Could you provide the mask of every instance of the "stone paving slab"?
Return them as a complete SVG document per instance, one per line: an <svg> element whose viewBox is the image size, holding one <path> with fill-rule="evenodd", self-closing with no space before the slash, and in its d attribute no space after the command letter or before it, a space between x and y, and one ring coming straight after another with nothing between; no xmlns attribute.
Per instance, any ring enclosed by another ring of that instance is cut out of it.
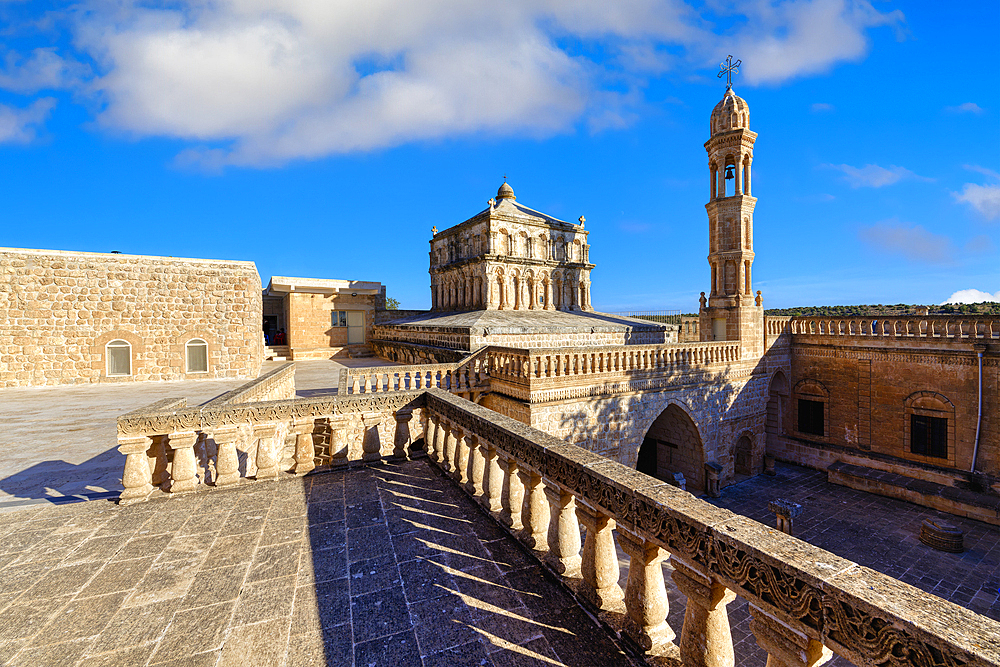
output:
<svg viewBox="0 0 1000 667"><path fill-rule="evenodd" d="M247 482L233 489L218 489L122 507L103 501L28 508L0 515L0 661L8 665L91 667L99 665L227 666L378 665L406 666L627 665L632 663L548 573L466 495L425 461L411 461L267 482Z"/></svg>
<svg viewBox="0 0 1000 667"><path fill-rule="evenodd" d="M189 405L198 405L244 384L247 380L193 380L195 381L123 383L75 386L0 389L0 422L4 427L0 432L0 513L33 504L46 504L115 497L122 491L121 478L125 458L117 450L115 420L119 415L166 398L186 398ZM350 366L391 365L376 359L296 361L296 384L299 395L304 397L335 390L341 369ZM286 362L265 362L261 372L266 372Z"/></svg>

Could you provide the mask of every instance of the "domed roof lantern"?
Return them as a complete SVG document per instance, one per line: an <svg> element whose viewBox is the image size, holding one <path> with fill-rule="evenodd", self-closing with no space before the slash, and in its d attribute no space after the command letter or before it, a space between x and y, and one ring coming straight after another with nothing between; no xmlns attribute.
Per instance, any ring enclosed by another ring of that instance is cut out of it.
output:
<svg viewBox="0 0 1000 667"><path fill-rule="evenodd" d="M499 189L497 193L497 198L500 200L506 199L515 200L516 198L513 190L511 186L505 181Z"/></svg>
<svg viewBox="0 0 1000 667"><path fill-rule="evenodd" d="M711 134L713 135L734 130L743 129L749 130L749 106L745 100L737 95L732 88L727 88L724 97L715 107L711 115Z"/></svg>

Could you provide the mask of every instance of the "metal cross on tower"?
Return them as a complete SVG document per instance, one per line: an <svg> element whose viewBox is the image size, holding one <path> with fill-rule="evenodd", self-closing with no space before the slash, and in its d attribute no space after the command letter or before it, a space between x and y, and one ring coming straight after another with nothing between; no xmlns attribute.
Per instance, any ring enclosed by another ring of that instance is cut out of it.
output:
<svg viewBox="0 0 1000 667"><path fill-rule="evenodd" d="M731 89L732 85L732 75L738 72L741 65L741 60L737 59L734 63L732 55L728 55L726 61L720 64L720 71L716 77L721 78L725 74L727 78L727 90Z"/></svg>

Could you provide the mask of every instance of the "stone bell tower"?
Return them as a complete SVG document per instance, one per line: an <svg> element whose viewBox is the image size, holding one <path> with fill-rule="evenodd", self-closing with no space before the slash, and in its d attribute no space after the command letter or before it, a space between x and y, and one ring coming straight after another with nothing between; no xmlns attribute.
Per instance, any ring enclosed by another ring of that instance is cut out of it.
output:
<svg viewBox="0 0 1000 667"><path fill-rule="evenodd" d="M758 135L749 129L749 108L745 100L737 96L730 85L712 113L710 123L710 138L704 145L708 154L710 175L710 199L706 206L709 222L709 262L711 269L711 289L708 298L702 293L700 313L700 328L702 341L722 340L741 341L741 359L760 357L763 350L763 309L758 291L755 299L752 280L753 246L753 213L756 201L751 192L751 174L754 143Z"/></svg>

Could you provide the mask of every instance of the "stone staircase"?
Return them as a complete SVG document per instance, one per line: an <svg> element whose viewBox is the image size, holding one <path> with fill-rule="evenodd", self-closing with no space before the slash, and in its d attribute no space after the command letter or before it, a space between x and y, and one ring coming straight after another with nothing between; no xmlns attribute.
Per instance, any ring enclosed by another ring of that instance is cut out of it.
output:
<svg viewBox="0 0 1000 667"><path fill-rule="evenodd" d="M347 351L350 358L375 358L376 356L374 352L366 345L351 345L347 347Z"/></svg>
<svg viewBox="0 0 1000 667"><path fill-rule="evenodd" d="M290 348L286 345L277 346L277 345L265 346L264 359L270 361L286 361L290 359Z"/></svg>

